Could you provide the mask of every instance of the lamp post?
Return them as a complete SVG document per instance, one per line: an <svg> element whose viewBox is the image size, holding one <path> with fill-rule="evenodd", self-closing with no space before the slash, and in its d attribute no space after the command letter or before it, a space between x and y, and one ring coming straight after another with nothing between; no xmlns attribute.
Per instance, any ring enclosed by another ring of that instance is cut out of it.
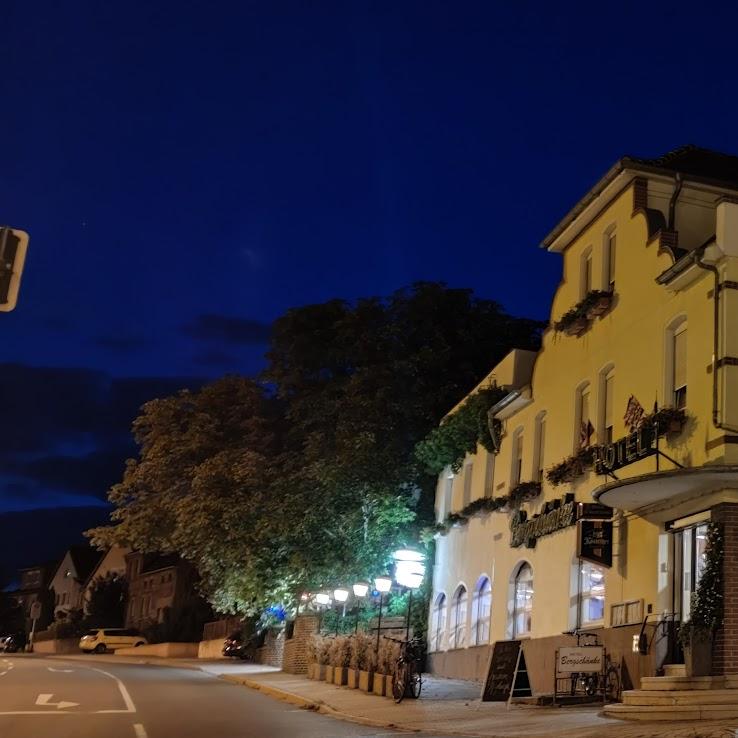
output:
<svg viewBox="0 0 738 738"><path fill-rule="evenodd" d="M389 592L391 588L392 582L391 578L387 575L383 575L375 578L374 583L375 587L379 593L380 597L379 602L379 608L377 632L375 651L375 661L378 661L379 641L380 643L383 596L385 592Z"/></svg>
<svg viewBox="0 0 738 738"><path fill-rule="evenodd" d="M421 586L425 573L424 554L410 549L401 549L393 553L393 558L395 561L395 579L397 583L407 588L409 592L407 613L406 620L406 640L409 640L411 612L413 591Z"/></svg>
<svg viewBox="0 0 738 738"><path fill-rule="evenodd" d="M358 628L361 606L361 601L367 596L370 584L362 581L354 584L352 588L355 597L357 601L357 607L355 627L355 636L358 632Z"/></svg>
<svg viewBox="0 0 738 738"><path fill-rule="evenodd" d="M343 604L343 609L341 618L345 617L346 606L346 602L349 595L348 590L338 588L334 590L334 599L335 601ZM339 629L339 619L337 614L336 619L336 636L338 635Z"/></svg>

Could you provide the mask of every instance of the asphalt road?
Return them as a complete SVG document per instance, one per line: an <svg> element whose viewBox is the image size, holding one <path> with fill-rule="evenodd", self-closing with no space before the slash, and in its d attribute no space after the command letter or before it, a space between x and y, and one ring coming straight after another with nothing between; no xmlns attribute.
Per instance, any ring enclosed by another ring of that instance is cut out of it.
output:
<svg viewBox="0 0 738 738"><path fill-rule="evenodd" d="M76 660L0 654L0 738L351 738L356 737L387 738L409 734L356 725L301 709L197 670L149 665L115 664L90 657L89 663Z"/></svg>

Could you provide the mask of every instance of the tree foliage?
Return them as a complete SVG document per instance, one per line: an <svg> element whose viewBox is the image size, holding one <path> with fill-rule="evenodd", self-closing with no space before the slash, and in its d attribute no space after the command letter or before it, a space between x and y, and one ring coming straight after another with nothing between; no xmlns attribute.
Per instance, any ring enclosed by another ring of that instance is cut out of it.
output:
<svg viewBox="0 0 738 738"><path fill-rule="evenodd" d="M201 389L147 403L133 426L140 458L129 461L123 481L110 491L115 526L92 531L96 543L124 542L140 550L176 551L197 566L206 592L216 609L253 612L271 602L293 602L299 592L368 577L384 568L394 547L416 542L419 528L431 518L435 482L414 456L415 445L436 427L443 415L470 391L511 347L537 348L540 323L508 316L496 303L438 284L420 283L384 299L369 298L350 303L339 300L293 309L276 321L262 385L245 378L227 377Z"/></svg>
<svg viewBox="0 0 738 738"><path fill-rule="evenodd" d="M87 615L86 620L91 627L97 626L104 627L120 627L124 625L127 596L127 583L125 578L116 574L111 573L107 575L96 578L91 587L90 596L87 606Z"/></svg>

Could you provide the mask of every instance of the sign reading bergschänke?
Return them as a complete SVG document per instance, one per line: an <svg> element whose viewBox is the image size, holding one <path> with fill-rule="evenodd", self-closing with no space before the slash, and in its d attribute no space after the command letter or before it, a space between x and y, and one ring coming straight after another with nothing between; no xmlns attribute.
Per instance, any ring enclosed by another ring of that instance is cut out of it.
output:
<svg viewBox="0 0 738 738"><path fill-rule="evenodd" d="M601 672L603 668L604 658L604 648L600 646L587 646L585 647L562 647L558 649L557 671L559 674L582 673L582 672L591 673Z"/></svg>

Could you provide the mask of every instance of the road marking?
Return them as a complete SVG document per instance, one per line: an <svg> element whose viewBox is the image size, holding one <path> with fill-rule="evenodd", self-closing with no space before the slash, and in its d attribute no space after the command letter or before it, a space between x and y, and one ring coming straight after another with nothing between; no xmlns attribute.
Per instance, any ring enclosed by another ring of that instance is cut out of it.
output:
<svg viewBox="0 0 738 738"><path fill-rule="evenodd" d="M123 700L126 706L126 710L99 710L94 712L101 714L128 713L136 713L137 711L132 699L128 691L122 681L114 675L101 669L93 668L92 670L103 674L116 681Z"/></svg>
<svg viewBox="0 0 738 738"><path fill-rule="evenodd" d="M52 667L47 667L50 672L61 673L73 673L75 669L56 669Z"/></svg>
<svg viewBox="0 0 738 738"><path fill-rule="evenodd" d="M147 738L147 734L143 724L139 723L133 724L134 731L136 735L136 738Z"/></svg>
<svg viewBox="0 0 738 738"><path fill-rule="evenodd" d="M56 703L50 701L54 694L39 694L35 703L38 706L50 706L55 707L59 710L69 707L74 707L79 706L79 703L63 701Z"/></svg>

